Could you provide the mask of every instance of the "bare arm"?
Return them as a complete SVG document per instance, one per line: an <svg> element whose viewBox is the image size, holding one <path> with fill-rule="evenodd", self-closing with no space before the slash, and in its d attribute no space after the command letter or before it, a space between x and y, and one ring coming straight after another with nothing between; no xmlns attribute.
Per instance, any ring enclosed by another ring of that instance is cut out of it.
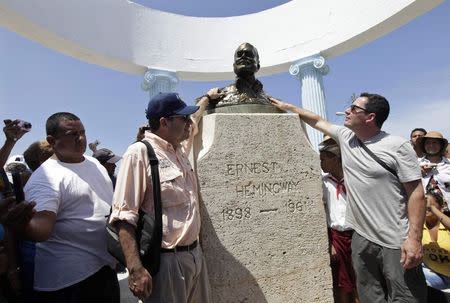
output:
<svg viewBox="0 0 450 303"><path fill-rule="evenodd" d="M34 215L25 228L23 234L24 238L37 242L41 242L45 241L49 239L54 227L56 220L56 213L49 211L41 211L34 214Z"/></svg>
<svg viewBox="0 0 450 303"><path fill-rule="evenodd" d="M23 130L19 125L18 127L19 120L15 120L13 121L9 120L5 120L5 125L3 129L6 139L3 146L0 149L0 167L4 166L15 144L27 131Z"/></svg>
<svg viewBox="0 0 450 303"><path fill-rule="evenodd" d="M135 237L135 227L125 221L119 221L114 225L117 227L121 246L126 260L126 264L130 274L129 279L129 286L134 295L140 298L148 298L152 291L152 277L144 267L141 262Z"/></svg>
<svg viewBox="0 0 450 303"><path fill-rule="evenodd" d="M430 208L431 212L439 218L441 223L442 223L447 230L450 230L450 218L433 205L430 205Z"/></svg>
<svg viewBox="0 0 450 303"><path fill-rule="evenodd" d="M204 97L203 95L197 104L199 106L199 110L191 115L192 122L191 131L189 138L183 142L184 148L186 153L189 154L191 150L193 144L194 138L198 132L198 125L202 117L207 105L208 105L210 100L214 100L220 97L219 88L211 88Z"/></svg>
<svg viewBox="0 0 450 303"><path fill-rule="evenodd" d="M332 124L327 121L320 116L314 113L304 109L300 108L288 103L286 103L272 97L269 98L273 105L281 109L281 110L290 111L299 115L300 119L314 128L325 134L329 135Z"/></svg>
<svg viewBox="0 0 450 303"><path fill-rule="evenodd" d="M36 212L34 211L35 203L31 202L24 201L17 203L14 197L9 197L4 199L0 199L0 223L3 224L15 232L22 232Z"/></svg>
<svg viewBox="0 0 450 303"><path fill-rule="evenodd" d="M407 239L404 242L402 246L402 255L400 261L405 269L411 268L419 265L422 261L423 253L421 244L423 227L425 217L426 205L423 188L420 180L404 183L403 183L408 199L408 210L409 230Z"/></svg>
<svg viewBox="0 0 450 303"><path fill-rule="evenodd" d="M0 167L3 167L7 161L8 157L10 154L16 142L15 140L8 138L6 138L6 139L3 146L1 147L0 152Z"/></svg>
<svg viewBox="0 0 450 303"><path fill-rule="evenodd" d="M115 223L118 231L120 243L122 247L124 255L125 256L128 269L137 268L142 267L142 264L140 260L138 252L138 248L135 237L135 230L134 226L130 224L125 221L119 221Z"/></svg>

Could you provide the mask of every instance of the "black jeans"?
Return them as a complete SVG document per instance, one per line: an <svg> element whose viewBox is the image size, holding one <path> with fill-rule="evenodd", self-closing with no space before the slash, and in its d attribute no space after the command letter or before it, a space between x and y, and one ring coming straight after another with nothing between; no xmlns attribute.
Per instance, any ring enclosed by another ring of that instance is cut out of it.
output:
<svg viewBox="0 0 450 303"><path fill-rule="evenodd" d="M37 291L37 303L86 303L91 302L114 303L120 303L120 290L119 285L115 271L108 266L104 266L98 271L84 280L65 288L55 291Z"/></svg>

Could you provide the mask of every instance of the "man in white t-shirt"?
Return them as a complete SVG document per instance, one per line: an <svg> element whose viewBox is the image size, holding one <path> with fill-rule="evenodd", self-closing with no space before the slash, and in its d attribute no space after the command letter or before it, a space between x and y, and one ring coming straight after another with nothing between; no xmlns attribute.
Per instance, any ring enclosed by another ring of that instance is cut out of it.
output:
<svg viewBox="0 0 450 303"><path fill-rule="evenodd" d="M60 303L69 302L119 302L120 298L117 277L113 269L114 261L106 249L105 229L106 219L110 211L113 191L111 181L104 167L93 158L83 155L86 149L85 129L79 118L71 113L55 113L48 118L46 125L47 139L54 151L54 155L42 164L32 175L25 187L26 200L36 202L36 212L25 230L25 236L31 240L38 242L36 246L34 285L40 302Z"/></svg>
<svg viewBox="0 0 450 303"><path fill-rule="evenodd" d="M289 110L297 113L304 122L335 139L340 145L344 174L347 190L348 205L346 215L347 222L354 231L352 239L352 260L356 275L357 289L361 302L379 303L384 302L427 302L427 290L421 264L423 254L421 242L426 206L420 170L415 153L409 141L386 133L380 129L390 113L389 103L384 97L377 94L362 93L345 112L344 127L333 125L318 115L284 102L271 98L273 104L283 110ZM367 152L364 147L373 153L384 163L385 167Z"/></svg>

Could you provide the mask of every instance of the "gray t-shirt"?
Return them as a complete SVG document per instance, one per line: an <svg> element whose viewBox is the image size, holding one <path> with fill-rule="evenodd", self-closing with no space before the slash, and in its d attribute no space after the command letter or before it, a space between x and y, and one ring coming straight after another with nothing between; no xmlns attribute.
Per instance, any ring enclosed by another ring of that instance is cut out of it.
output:
<svg viewBox="0 0 450 303"><path fill-rule="evenodd" d="M398 175L398 179L379 164L360 146L354 133L346 127L333 125L330 132L332 137L339 142L341 150L345 184L347 188L348 204L346 216L347 222L356 232L370 241L385 247L396 249L400 248L407 236L409 224L407 213L407 195L404 188L403 183L422 179L416 156L409 141L399 137L393 136L382 131L374 137L363 141L367 147L385 163L396 171Z"/></svg>

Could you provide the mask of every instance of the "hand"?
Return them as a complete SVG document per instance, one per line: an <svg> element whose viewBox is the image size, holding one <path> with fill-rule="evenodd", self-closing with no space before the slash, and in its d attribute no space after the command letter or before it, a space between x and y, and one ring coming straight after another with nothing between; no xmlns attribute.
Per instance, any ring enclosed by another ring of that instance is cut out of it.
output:
<svg viewBox="0 0 450 303"><path fill-rule="evenodd" d="M152 277L145 268L142 266L136 269L130 269L130 274L128 280L130 289L133 294L140 299L144 299L149 297L152 291Z"/></svg>
<svg viewBox="0 0 450 303"><path fill-rule="evenodd" d="M9 198L1 199L0 200L0 212L2 218L4 215L11 206L15 203L15 199L12 197L7 197ZM1 219L0 222L1 223L3 224L3 222Z"/></svg>
<svg viewBox="0 0 450 303"><path fill-rule="evenodd" d="M219 98L223 96L222 95L220 91L219 92L219 88L215 87L217 88L213 88L208 91L206 95L208 95L212 101L213 100L214 100Z"/></svg>
<svg viewBox="0 0 450 303"><path fill-rule="evenodd" d="M401 248L401 257L400 262L405 270L406 269L407 269L415 267L422 263L423 252L422 245L418 240L407 238L404 242Z"/></svg>
<svg viewBox="0 0 450 303"><path fill-rule="evenodd" d="M426 164L424 165L423 165L420 167L421 169L422 176L426 176L427 175L431 172L434 167L435 166L430 166Z"/></svg>
<svg viewBox="0 0 450 303"><path fill-rule="evenodd" d="M294 106L288 103L283 102L275 98L271 97L269 97L269 99L273 105L280 109L284 111L291 111L293 107Z"/></svg>
<svg viewBox="0 0 450 303"><path fill-rule="evenodd" d="M4 132L7 139L8 140L16 141L21 138L24 134L28 132L28 131L22 128L17 124L21 121L17 119L13 121L8 119L9 120L4 120L5 125L3 129Z"/></svg>
<svg viewBox="0 0 450 303"><path fill-rule="evenodd" d="M8 198L6 199L0 200L0 209L4 208L3 204L8 206L4 210L1 211L0 222L16 231L18 231L25 227L34 215L36 212L34 208L36 204L32 202L23 201L17 204L15 202L15 198Z"/></svg>
<svg viewBox="0 0 450 303"><path fill-rule="evenodd" d="M142 125L144 126L139 127L136 137L136 141L142 141L140 140L144 139L145 135L145 131L151 129L146 125Z"/></svg>

